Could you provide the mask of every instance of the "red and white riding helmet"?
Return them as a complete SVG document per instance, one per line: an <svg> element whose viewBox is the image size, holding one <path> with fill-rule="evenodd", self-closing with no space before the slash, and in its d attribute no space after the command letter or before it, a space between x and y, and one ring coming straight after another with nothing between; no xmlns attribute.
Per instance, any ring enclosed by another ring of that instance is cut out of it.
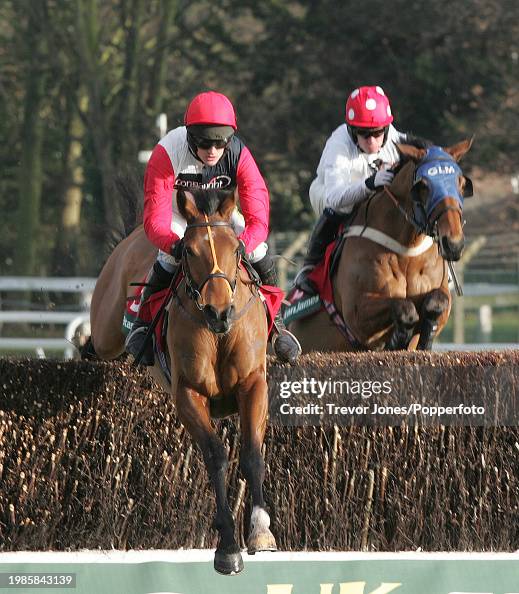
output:
<svg viewBox="0 0 519 594"><path fill-rule="evenodd" d="M189 104L185 113L184 122L186 126L201 125L229 126L237 130L236 116L234 108L231 102L225 95L212 91L197 94Z"/></svg>
<svg viewBox="0 0 519 594"><path fill-rule="evenodd" d="M393 120L389 101L383 90L380 86L365 86L355 89L349 96L346 103L346 112L345 117L346 121L351 127L368 128L380 128L388 126Z"/></svg>

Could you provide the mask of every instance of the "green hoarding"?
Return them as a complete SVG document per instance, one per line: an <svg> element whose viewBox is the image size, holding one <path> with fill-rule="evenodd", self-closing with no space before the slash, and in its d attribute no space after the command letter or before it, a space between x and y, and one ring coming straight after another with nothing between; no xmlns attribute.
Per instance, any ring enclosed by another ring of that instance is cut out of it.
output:
<svg viewBox="0 0 519 594"><path fill-rule="evenodd" d="M34 592L40 589L48 593L101 594L384 594L392 592L398 594L519 594L519 554L435 554L419 553L387 554L327 553L279 553L257 555L253 557L244 556L245 568L241 575L230 577L219 576L212 569L212 551L134 551L127 553L113 551L105 553L13 553L0 555L0 593Z"/></svg>

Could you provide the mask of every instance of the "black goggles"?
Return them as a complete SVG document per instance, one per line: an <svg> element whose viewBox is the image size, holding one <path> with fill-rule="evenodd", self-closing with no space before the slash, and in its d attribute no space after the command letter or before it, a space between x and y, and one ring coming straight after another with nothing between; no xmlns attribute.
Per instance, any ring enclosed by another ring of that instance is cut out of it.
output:
<svg viewBox="0 0 519 594"><path fill-rule="evenodd" d="M373 137L378 138L382 136L386 132L386 128L377 129L361 128L354 128L353 131L354 134L363 138Z"/></svg>
<svg viewBox="0 0 519 594"><path fill-rule="evenodd" d="M206 150L212 147L219 149L225 148L228 144L231 138L222 139L218 140L198 137L192 134L193 143L199 148Z"/></svg>

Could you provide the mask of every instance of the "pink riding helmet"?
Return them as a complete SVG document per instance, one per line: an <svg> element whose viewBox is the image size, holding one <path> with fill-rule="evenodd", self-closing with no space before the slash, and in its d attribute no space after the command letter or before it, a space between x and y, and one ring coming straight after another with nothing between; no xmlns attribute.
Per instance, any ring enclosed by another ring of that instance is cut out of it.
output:
<svg viewBox="0 0 519 594"><path fill-rule="evenodd" d="M345 118L347 123L352 127L367 128L380 128L388 126L393 120L389 100L380 86L364 86L356 89L349 95L346 104L346 111Z"/></svg>
<svg viewBox="0 0 519 594"><path fill-rule="evenodd" d="M201 125L231 126L235 130L237 130L236 116L233 105L225 95L212 91L198 94L190 103L185 113L184 122L186 126Z"/></svg>

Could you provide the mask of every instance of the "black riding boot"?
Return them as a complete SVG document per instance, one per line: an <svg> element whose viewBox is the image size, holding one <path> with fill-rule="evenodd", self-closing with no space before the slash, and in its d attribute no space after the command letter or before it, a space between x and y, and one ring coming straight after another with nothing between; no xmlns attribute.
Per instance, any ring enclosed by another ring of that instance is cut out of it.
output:
<svg viewBox="0 0 519 594"><path fill-rule="evenodd" d="M274 322L275 331L272 335L272 346L276 355L281 362L285 362L294 363L302 351L299 341L291 332L286 329L282 318L281 311L277 312ZM251 264L259 275L262 284L277 286L277 274L274 262L270 255L267 255L259 261Z"/></svg>
<svg viewBox="0 0 519 594"><path fill-rule="evenodd" d="M335 238L341 223L344 221L347 215L337 213L332 209L327 206L318 220L313 230L310 240L308 251L304 261L303 267L294 280L294 284L300 289L307 293L311 294L315 292L315 288L307 276L322 259L325 253L327 247Z"/></svg>
<svg viewBox="0 0 519 594"><path fill-rule="evenodd" d="M142 292L139 304L139 310L131 330L126 339L125 346L126 351L136 359L141 349L149 327L149 323L142 320L139 315L142 305L155 293L169 286L176 271L176 269L171 273L165 270L157 260L152 268ZM153 344L151 339L146 346L141 358L140 363L147 366L152 366L154 362Z"/></svg>

